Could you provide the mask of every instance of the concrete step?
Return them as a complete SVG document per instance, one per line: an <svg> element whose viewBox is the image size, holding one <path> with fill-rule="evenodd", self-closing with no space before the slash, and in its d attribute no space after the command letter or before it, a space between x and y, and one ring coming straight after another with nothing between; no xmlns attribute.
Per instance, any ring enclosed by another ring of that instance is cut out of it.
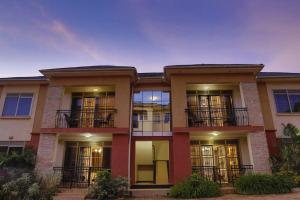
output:
<svg viewBox="0 0 300 200"><path fill-rule="evenodd" d="M62 188L58 194L52 199L55 200L84 200L85 197L87 192L87 189L77 188L68 189L66 188Z"/></svg>
<svg viewBox="0 0 300 200"><path fill-rule="evenodd" d="M228 187L221 187L222 194L234 194L235 192L235 191L234 187L230 186L226 186Z"/></svg>
<svg viewBox="0 0 300 200"><path fill-rule="evenodd" d="M153 198L158 197L162 197L167 196L167 194L170 190L171 189L167 189L163 188L165 189L132 189L130 190L132 197L149 197Z"/></svg>

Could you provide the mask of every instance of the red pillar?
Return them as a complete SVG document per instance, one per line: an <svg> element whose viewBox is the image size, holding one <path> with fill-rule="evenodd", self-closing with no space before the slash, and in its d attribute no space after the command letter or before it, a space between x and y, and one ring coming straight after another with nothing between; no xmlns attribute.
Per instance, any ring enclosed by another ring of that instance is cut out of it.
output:
<svg viewBox="0 0 300 200"><path fill-rule="evenodd" d="M31 148L36 154L38 150L38 149L40 134L36 133L32 133L31 136L31 140L26 142L26 147Z"/></svg>
<svg viewBox="0 0 300 200"><path fill-rule="evenodd" d="M189 133L173 133L172 148L172 172L173 178L172 183L174 184L185 179L189 176L191 175L192 171L191 165L190 150L190 142Z"/></svg>
<svg viewBox="0 0 300 200"><path fill-rule="evenodd" d="M128 134L113 134L112 141L112 162L111 166L112 174L113 177L121 176L126 177L128 176L128 152L129 146L128 141L129 143L129 138Z"/></svg>
<svg viewBox="0 0 300 200"><path fill-rule="evenodd" d="M279 150L277 145L276 130L266 130L265 132L266 134L267 142L270 156L279 156Z"/></svg>

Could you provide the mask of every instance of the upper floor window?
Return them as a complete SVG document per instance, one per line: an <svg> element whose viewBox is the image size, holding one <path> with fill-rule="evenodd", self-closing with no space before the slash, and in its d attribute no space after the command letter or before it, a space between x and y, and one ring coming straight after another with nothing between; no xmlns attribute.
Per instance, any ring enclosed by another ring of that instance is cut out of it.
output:
<svg viewBox="0 0 300 200"><path fill-rule="evenodd" d="M300 90L274 90L274 95L276 107L278 113L287 113L300 112Z"/></svg>
<svg viewBox="0 0 300 200"><path fill-rule="evenodd" d="M149 133L154 133L170 132L171 117L170 102L170 92L166 91L152 90L145 90L143 91L138 91L134 93L133 102L133 131L137 133L137 132L144 133L148 132Z"/></svg>
<svg viewBox="0 0 300 200"><path fill-rule="evenodd" d="M28 116L30 115L32 103L33 95L32 93L8 93L6 97L3 109L2 116Z"/></svg>

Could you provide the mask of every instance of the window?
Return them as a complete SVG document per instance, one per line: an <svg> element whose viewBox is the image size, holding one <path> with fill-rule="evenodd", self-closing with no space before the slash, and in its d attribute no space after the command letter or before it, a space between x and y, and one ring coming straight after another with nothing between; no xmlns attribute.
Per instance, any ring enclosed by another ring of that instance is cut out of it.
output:
<svg viewBox="0 0 300 200"><path fill-rule="evenodd" d="M143 111L141 111L140 114L140 120L148 120L148 118L147 111L145 110Z"/></svg>
<svg viewBox="0 0 300 200"><path fill-rule="evenodd" d="M18 154L22 154L25 144L25 142L21 141L0 141L0 154L11 154L15 153Z"/></svg>
<svg viewBox="0 0 300 200"><path fill-rule="evenodd" d="M170 91L150 90L145 90L143 91L137 91L134 93L133 104L133 131L135 132L151 134L151 132L159 133L160 132L170 132L171 109L170 108L171 104L170 99Z"/></svg>
<svg viewBox="0 0 300 200"><path fill-rule="evenodd" d="M8 93L6 97L3 109L2 116L28 116L30 115L31 107L32 102L33 94L26 94Z"/></svg>
<svg viewBox="0 0 300 200"><path fill-rule="evenodd" d="M164 118L164 123L170 123L171 116L170 113L165 113Z"/></svg>
<svg viewBox="0 0 300 200"><path fill-rule="evenodd" d="M274 96L276 107L278 113L285 113L300 112L300 90L274 90Z"/></svg>

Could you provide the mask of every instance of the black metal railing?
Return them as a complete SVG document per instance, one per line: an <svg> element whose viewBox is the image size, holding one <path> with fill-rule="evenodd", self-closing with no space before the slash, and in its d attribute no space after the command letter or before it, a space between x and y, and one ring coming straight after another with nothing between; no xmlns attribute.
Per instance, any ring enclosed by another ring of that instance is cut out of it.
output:
<svg viewBox="0 0 300 200"><path fill-rule="evenodd" d="M220 168L219 168L215 166L194 166L192 167L192 171L193 173L197 173L201 176L207 179L221 184Z"/></svg>
<svg viewBox="0 0 300 200"><path fill-rule="evenodd" d="M208 127L229 126L247 126L249 125L249 121L248 112L247 108L215 108L210 108L204 107L206 108L198 107L191 107L187 109L186 108L187 120L187 127Z"/></svg>
<svg viewBox="0 0 300 200"><path fill-rule="evenodd" d="M234 165L232 166L231 167L229 173L229 182L235 183L234 182L235 180L244 175L251 174L253 173L253 165Z"/></svg>
<svg viewBox="0 0 300 200"><path fill-rule="evenodd" d="M85 108L87 109L75 110L57 110L56 116L55 127L58 128L110 128L114 127L114 118L116 111L116 109L109 108Z"/></svg>
<svg viewBox="0 0 300 200"><path fill-rule="evenodd" d="M70 187L68 188L77 187L87 187L92 184L94 183L96 176L97 172L101 171L104 168L100 167L74 167L70 168L66 167L55 167L53 168L54 174L60 174L61 176L61 180L60 187L65 187L63 188Z"/></svg>
<svg viewBox="0 0 300 200"><path fill-rule="evenodd" d="M193 173L197 173L201 176L209 180L219 183L219 184L224 183L234 183L235 180L244 175L245 175L253 173L253 165L235 165L226 170L228 176L228 180L221 175L221 169L216 166L194 166L192 167L192 171Z"/></svg>

